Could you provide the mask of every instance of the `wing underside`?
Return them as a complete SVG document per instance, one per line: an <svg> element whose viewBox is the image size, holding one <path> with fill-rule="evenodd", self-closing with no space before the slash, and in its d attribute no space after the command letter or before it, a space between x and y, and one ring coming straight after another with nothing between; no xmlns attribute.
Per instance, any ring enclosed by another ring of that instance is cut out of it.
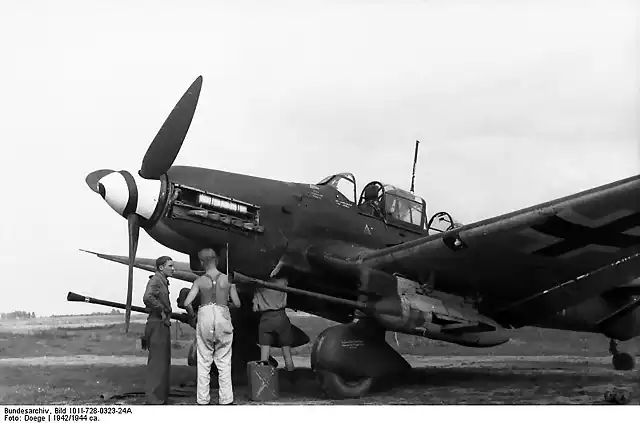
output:
<svg viewBox="0 0 640 423"><path fill-rule="evenodd" d="M617 286L629 283L640 276L640 176L630 178L550 202L466 226L444 233L415 240L396 246L363 254L359 261L361 265L393 273L398 273L420 280L430 279L438 289L468 295L477 295L484 313L523 325L534 322Z"/></svg>

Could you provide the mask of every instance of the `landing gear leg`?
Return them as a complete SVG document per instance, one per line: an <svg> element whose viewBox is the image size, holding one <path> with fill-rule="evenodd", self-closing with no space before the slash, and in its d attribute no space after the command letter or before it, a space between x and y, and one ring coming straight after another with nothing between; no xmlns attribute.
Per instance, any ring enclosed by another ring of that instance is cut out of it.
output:
<svg viewBox="0 0 640 423"><path fill-rule="evenodd" d="M618 344L616 340L612 338L610 341L609 351L612 355L612 362L614 369L619 370L630 370L634 369L635 365L635 358L630 354L626 352L621 352L618 348Z"/></svg>

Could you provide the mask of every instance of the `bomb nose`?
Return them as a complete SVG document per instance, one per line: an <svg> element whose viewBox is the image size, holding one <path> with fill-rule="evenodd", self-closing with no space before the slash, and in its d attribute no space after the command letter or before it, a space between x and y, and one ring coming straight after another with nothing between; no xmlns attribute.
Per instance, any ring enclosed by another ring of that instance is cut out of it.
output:
<svg viewBox="0 0 640 423"><path fill-rule="evenodd" d="M142 178L138 175L132 174L126 171L120 171L111 173L101 178L98 182L98 192L111 208L123 217L127 217L131 214L134 213L145 219L150 219L158 205L160 194L162 184L160 180L151 180Z"/></svg>

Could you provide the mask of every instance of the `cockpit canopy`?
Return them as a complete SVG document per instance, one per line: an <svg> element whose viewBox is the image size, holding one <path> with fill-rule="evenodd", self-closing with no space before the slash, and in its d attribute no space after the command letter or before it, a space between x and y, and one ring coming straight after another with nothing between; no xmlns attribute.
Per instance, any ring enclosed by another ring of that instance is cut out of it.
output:
<svg viewBox="0 0 640 423"><path fill-rule="evenodd" d="M384 219L389 222L415 226L421 229L425 227L426 219L426 203L424 199L412 193L389 184L373 181L366 185L362 191L358 204L359 211ZM339 173L325 178L317 184L331 186L336 189L341 199L355 205L356 191L356 184L354 175L350 173Z"/></svg>
<svg viewBox="0 0 640 423"><path fill-rule="evenodd" d="M389 184L385 184L375 181L368 184L363 190L359 201L358 206L363 212L379 217L383 218L389 222L392 222L413 225L423 229L426 219L426 204L423 199L409 192Z"/></svg>
<svg viewBox="0 0 640 423"><path fill-rule="evenodd" d="M412 193L390 185L384 185L385 205L385 211L387 219L391 218L400 221L421 227L423 227L426 219L426 203L422 198L417 196Z"/></svg>
<svg viewBox="0 0 640 423"><path fill-rule="evenodd" d="M316 185L320 186L325 185L335 188L339 193L342 200L355 204L356 192L356 183L354 175L350 173L341 173L329 176L318 183Z"/></svg>

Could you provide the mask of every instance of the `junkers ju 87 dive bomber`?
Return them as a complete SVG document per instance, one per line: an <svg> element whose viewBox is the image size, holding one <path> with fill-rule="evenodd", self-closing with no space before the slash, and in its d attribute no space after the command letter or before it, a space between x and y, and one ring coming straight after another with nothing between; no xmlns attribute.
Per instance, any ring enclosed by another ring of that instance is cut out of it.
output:
<svg viewBox="0 0 640 423"><path fill-rule="evenodd" d="M340 398L365 395L375 381L410 369L406 360L384 341L386 332L391 331L478 348L494 347L509 341L509 330L529 326L598 333L610 338L614 366L618 369L633 369L634 357L617 349L617 343L640 335L640 176L636 176L483 221L433 231L435 217L451 218L446 212L428 217L425 201L413 193L377 180L366 184L358 197L355 177L349 173L332 174L315 184L285 182L210 169L173 165L192 120L203 83L199 76L180 99L148 148L138 171L97 170L86 177L87 185L129 223L129 256L97 254L101 258L129 265L125 321L128 330L131 308L133 267L155 272L153 259L135 258L140 227L164 247L189 255L190 263L177 263L173 277L192 282L202 273L196 254L203 247L214 247L222 258L219 265L238 286L243 304L232 316L237 333L257 334L257 319L251 305L252 289L259 285L288 292L288 307L337 322L314 339L310 363L327 395ZM234 370L244 369L246 362L260 356L252 336L234 338ZM270 284L274 278L288 278L287 288ZM298 329L296 346L311 341ZM184 287L177 302L181 306L186 294ZM85 299L92 300L69 293L69 300Z"/></svg>

